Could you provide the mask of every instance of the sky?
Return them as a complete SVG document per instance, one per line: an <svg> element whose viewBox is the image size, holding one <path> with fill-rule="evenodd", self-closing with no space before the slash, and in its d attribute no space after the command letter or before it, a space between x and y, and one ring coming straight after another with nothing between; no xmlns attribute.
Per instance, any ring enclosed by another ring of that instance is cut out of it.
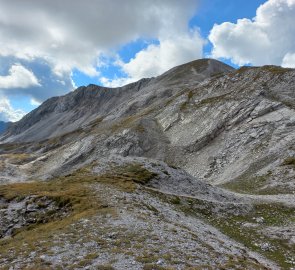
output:
<svg viewBox="0 0 295 270"><path fill-rule="evenodd" d="M215 58L237 68L244 65L263 65L270 64L295 68L295 0L132 0L37 0L0 0L0 121L16 121L50 97L64 95L82 85L95 84L107 87L118 87L138 80L144 77L152 77L157 76L175 66L201 58Z"/></svg>

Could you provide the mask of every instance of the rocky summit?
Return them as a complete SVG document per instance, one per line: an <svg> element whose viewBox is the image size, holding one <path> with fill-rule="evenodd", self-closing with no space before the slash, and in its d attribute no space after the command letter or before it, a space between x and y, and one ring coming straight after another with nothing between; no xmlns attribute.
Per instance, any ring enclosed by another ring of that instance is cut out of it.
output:
<svg viewBox="0 0 295 270"><path fill-rule="evenodd" d="M295 269L295 70L273 66L233 68L214 59L201 59L176 67L155 78L147 78L119 88L109 88L93 85L82 87L64 96L51 98L18 122L10 124L0 137L0 269L7 269L185 269Z"/></svg>

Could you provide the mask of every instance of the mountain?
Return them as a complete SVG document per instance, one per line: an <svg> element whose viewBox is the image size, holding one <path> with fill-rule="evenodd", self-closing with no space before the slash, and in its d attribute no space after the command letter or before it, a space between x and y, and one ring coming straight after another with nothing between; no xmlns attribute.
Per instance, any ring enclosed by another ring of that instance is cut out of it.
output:
<svg viewBox="0 0 295 270"><path fill-rule="evenodd" d="M4 132L7 128L9 123L1 121L0 122L0 134Z"/></svg>
<svg viewBox="0 0 295 270"><path fill-rule="evenodd" d="M210 77L218 73L229 72L234 70L229 66L214 60L201 60L177 67L156 78L148 79L143 79L137 82L118 88L107 88L94 85L79 88L75 91L64 96L51 98L11 127L6 135L9 141L31 141L42 140L69 132L78 129L88 124L99 117L110 119L115 119L135 113L140 110L147 108L152 102L160 103L164 100L173 96L184 87L189 87Z"/></svg>
<svg viewBox="0 0 295 270"><path fill-rule="evenodd" d="M245 67L236 70L225 64L212 59L201 59L176 67L157 77L146 79L118 88L106 88L94 85L80 88L64 96L49 99L18 122L12 124L1 137L0 152L0 209L0 237L4 238L0 246L0 267L11 266L21 268L27 267L75 269L86 267L90 269L188 269L237 269L289 269L294 263L295 178L294 162L295 158L295 70L275 66ZM27 250L18 247L27 245Z"/></svg>

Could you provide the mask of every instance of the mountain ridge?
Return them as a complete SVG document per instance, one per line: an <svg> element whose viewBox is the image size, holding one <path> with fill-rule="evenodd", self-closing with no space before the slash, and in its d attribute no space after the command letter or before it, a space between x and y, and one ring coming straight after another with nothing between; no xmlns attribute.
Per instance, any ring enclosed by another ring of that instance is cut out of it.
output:
<svg viewBox="0 0 295 270"><path fill-rule="evenodd" d="M187 269L196 267L203 269L289 269L294 266L295 190L295 132L295 70L275 66L245 67L235 70L215 60L205 59L191 62L174 68L155 78L145 79L123 87L111 89L90 85L62 97L50 99L7 131L2 137L0 148L0 213L0 267L12 266L18 269L48 265L53 268L76 269L84 265L92 269L103 267L110 269Z"/></svg>
<svg viewBox="0 0 295 270"><path fill-rule="evenodd" d="M202 60L197 60L174 68L155 78L146 79L142 79L138 81L121 87L113 88L104 87L91 84L86 87L82 86L72 92L60 97L54 97L49 99L18 122L12 125L5 136L17 135L28 129L44 117L52 113L56 113L59 114L66 111L73 111L74 114L68 122L76 121L79 123L65 132L71 131L80 127L82 122L86 124L89 117L93 121L93 113L96 118L99 113L101 117L106 115L110 109L104 105L111 99L116 98L111 105L113 107L127 99L131 99L133 95L142 89L147 88L145 92L155 92L155 89L151 89L148 87L150 83L163 87L162 84L167 85L179 84L179 79L176 78L180 76L181 80L186 80L184 74L187 74L187 86L189 86L189 80L194 80L193 84L198 80L202 81L206 78L221 72L229 72L234 70L231 67L215 60L209 59L204 59ZM58 128L51 122L54 121L61 123L58 119L54 118L55 119L46 119L53 127L51 132L55 135L62 135L54 133ZM74 111L75 107L81 108L84 104L79 104L79 102L85 103L88 109L83 112L78 110ZM36 137L32 134L37 130L32 130L27 137L35 141ZM41 140L51 137L51 133L47 135L40 138ZM37 129L44 129L44 125L41 124ZM79 122L77 119L82 113L82 118ZM96 109L93 107L103 107L102 110ZM62 130L61 125L58 129ZM158 96L157 99L162 98ZM151 97L154 99L157 97ZM174 93L169 93L170 95Z"/></svg>
<svg viewBox="0 0 295 270"><path fill-rule="evenodd" d="M0 121L0 134L6 131L6 130L10 124L10 122L8 122Z"/></svg>

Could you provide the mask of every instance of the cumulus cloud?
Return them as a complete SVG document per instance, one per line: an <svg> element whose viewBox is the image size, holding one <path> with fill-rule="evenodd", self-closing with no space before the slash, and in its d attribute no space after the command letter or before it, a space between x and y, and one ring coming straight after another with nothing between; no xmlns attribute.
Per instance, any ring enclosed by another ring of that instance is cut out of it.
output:
<svg viewBox="0 0 295 270"><path fill-rule="evenodd" d="M236 64L241 65L250 63L256 65L270 64L285 65L294 65L292 56L295 52L294 46L295 42L295 26L294 22L295 12L295 0L269 0L259 7L256 12L256 17L252 19L240 19L235 23L225 22L219 25L215 24L210 33L209 38L213 45L212 56L218 58L225 58L230 59Z"/></svg>
<svg viewBox="0 0 295 270"><path fill-rule="evenodd" d="M105 78L101 78L101 82L106 86L113 87L120 86L140 79L146 77L153 77L161 74L171 68L189 61L200 58L202 57L202 53L204 41L201 37L198 30L195 30L189 33L163 39L160 39L159 44L151 44L145 49L137 53L134 58L127 63L120 61L118 63L122 70L127 76L126 78L116 78L112 80Z"/></svg>
<svg viewBox="0 0 295 270"><path fill-rule="evenodd" d="M126 0L122 3L116 0L85 0L81 1L63 0L40 1L30 0L0 0L0 56L14 56L18 58L28 60L36 58L43 58L52 65L55 73L61 76L65 72L70 72L74 67L92 76L97 75L96 66L97 56L110 48L115 48L139 37L163 37L173 35L186 29L188 20L193 14L196 8L196 0L186 0L182 1L174 0Z"/></svg>
<svg viewBox="0 0 295 270"><path fill-rule="evenodd" d="M123 45L138 39L147 40L153 39L162 41L160 47L150 47L150 56L158 51L159 55L163 55L163 48L168 47L167 41L182 35L188 31L187 26L190 17L194 15L199 0L126 0L122 1L114 0L85 0L81 1L63 0L37 0L0 0L0 74L10 74L1 80L0 95L10 99L21 94L29 97L32 104L37 104L52 96L65 94L74 88L74 84L70 77L74 68L90 76L99 76L98 68L102 65L100 56L114 54ZM132 65L136 66L140 61L139 57L125 67L129 79L120 78L121 82L127 82L140 75L132 72ZM23 74L22 81L12 80L12 76ZM35 78L31 76L23 70L31 71ZM147 57L148 53L144 51L143 54ZM156 67L158 71L164 67ZM141 71L143 75L150 73ZM176 41L171 45L176 47ZM184 56L178 58L187 59ZM198 50L198 43L195 50ZM43 86L38 87L37 83ZM172 57L171 62L175 62Z"/></svg>
<svg viewBox="0 0 295 270"><path fill-rule="evenodd" d="M0 57L0 72L3 74L10 74L6 76L0 76L0 96L4 96L9 99L16 98L20 96L26 96L35 101L35 104L42 102L50 97L62 95L70 91L74 88L72 82L70 73L61 77L54 72L50 64L43 59L37 58L30 60L17 59L16 57ZM16 61L20 64L15 65Z"/></svg>
<svg viewBox="0 0 295 270"><path fill-rule="evenodd" d="M0 76L0 89L17 88L26 88L32 86L41 86L38 81L34 74L29 70L19 64L14 64L9 70L9 75L5 76Z"/></svg>
<svg viewBox="0 0 295 270"><path fill-rule="evenodd" d="M199 35L198 31L196 31L190 35L184 35L178 36L168 39L160 40L160 45L150 45L144 50L137 53L135 57L128 63L123 63L123 70L129 75L134 78L150 77L158 75L177 65L184 63L197 58L200 58L202 55L203 40Z"/></svg>
<svg viewBox="0 0 295 270"><path fill-rule="evenodd" d="M0 121L6 121L4 122L13 121L11 122L17 121L22 118L25 114L26 113L21 110L16 110L13 108L12 107L8 99L0 96Z"/></svg>

